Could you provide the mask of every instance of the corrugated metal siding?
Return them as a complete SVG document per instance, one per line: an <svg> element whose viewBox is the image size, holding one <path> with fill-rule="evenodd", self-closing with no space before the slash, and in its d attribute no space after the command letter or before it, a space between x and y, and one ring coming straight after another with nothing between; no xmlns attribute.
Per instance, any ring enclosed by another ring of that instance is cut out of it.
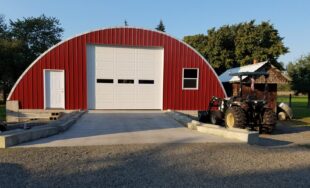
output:
<svg viewBox="0 0 310 188"><path fill-rule="evenodd" d="M130 28L113 28L92 32L76 37L65 42L52 49L38 60L24 75L13 91L10 100L16 100L20 101L20 108L25 109L44 109L44 96L43 69L65 69L65 109L87 109L86 54L86 44L117 45L145 47L164 47L164 80L163 109L195 110L207 108L210 98L214 95L220 97L224 97L225 93L221 85L216 76L201 56L186 45L171 37L161 33L144 29ZM199 90L182 90L182 68L199 68Z"/></svg>

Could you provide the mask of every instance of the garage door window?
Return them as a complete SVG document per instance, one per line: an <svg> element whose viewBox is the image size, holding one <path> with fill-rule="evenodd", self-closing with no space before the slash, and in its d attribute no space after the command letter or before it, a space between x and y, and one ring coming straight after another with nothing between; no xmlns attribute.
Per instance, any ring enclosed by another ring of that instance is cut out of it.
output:
<svg viewBox="0 0 310 188"><path fill-rule="evenodd" d="M97 79L97 83L113 83L113 79Z"/></svg>
<svg viewBox="0 0 310 188"><path fill-rule="evenodd" d="M134 84L134 80L130 79L118 79L118 83L121 84Z"/></svg>
<svg viewBox="0 0 310 188"><path fill-rule="evenodd" d="M154 80L139 80L139 84L154 84Z"/></svg>
<svg viewBox="0 0 310 188"><path fill-rule="evenodd" d="M192 68L184 68L183 71L183 89L186 90L193 90L198 89L199 70L200 69Z"/></svg>

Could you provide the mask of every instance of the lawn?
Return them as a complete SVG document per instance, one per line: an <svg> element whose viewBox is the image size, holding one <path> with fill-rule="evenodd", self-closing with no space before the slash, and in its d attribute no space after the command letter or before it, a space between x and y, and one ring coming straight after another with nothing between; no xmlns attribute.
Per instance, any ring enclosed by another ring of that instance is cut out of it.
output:
<svg viewBox="0 0 310 188"><path fill-rule="evenodd" d="M305 123L310 124L310 109L308 108L307 107L307 96L292 96L292 107L294 115L294 119L296 119ZM278 102L282 102L289 103L289 97L287 96L278 96L277 99Z"/></svg>
<svg viewBox="0 0 310 188"><path fill-rule="evenodd" d="M0 120L5 120L6 119L5 116L5 105L0 105Z"/></svg>

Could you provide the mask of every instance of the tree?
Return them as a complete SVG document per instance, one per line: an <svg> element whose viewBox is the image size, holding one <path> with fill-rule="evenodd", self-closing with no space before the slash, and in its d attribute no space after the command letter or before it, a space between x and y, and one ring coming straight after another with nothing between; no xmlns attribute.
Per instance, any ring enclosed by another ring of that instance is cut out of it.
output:
<svg viewBox="0 0 310 188"><path fill-rule="evenodd" d="M42 53L52 46L60 41L63 30L60 26L59 20L56 19L56 18L43 16L18 19L15 21L10 20L10 25L8 26L5 22L4 16L0 16L0 83L0 87L4 90L5 96L20 75L29 65L32 62Z"/></svg>
<svg viewBox="0 0 310 188"><path fill-rule="evenodd" d="M309 88L310 82L310 54L306 55L308 56L304 56L300 58L293 63L289 63L287 67L287 70L289 75L292 79L291 85L292 89L293 90L298 91L296 92L307 93L308 95L308 103L307 105L309 109L310 107L310 86Z"/></svg>
<svg viewBox="0 0 310 188"><path fill-rule="evenodd" d="M47 17L44 15L37 17L33 17L18 19L15 21L10 21L11 29L11 33L12 37L21 41L23 46L24 64L25 68L41 54L55 44L61 41L62 32L65 31L60 26L59 20L53 17Z"/></svg>
<svg viewBox="0 0 310 188"><path fill-rule="evenodd" d="M255 24L255 20L233 25L225 25L217 29L213 28L208 31L207 35L199 34L201 35L185 36L183 40L198 50L211 64L219 75L227 69L234 67L250 64L255 60L259 61L263 61L267 60L277 67L283 69L282 65L276 60L279 56L288 52L288 48L283 45L283 38L280 37L278 31L268 22L263 22L260 24ZM199 40L197 42L197 38L203 39L202 45Z"/></svg>
<svg viewBox="0 0 310 188"><path fill-rule="evenodd" d="M2 15L0 15L0 37L2 40L4 36L5 38L8 32L7 29L7 26L5 22L5 17Z"/></svg>
<svg viewBox="0 0 310 188"><path fill-rule="evenodd" d="M249 21L251 22L240 24L242 25L237 26L236 44L236 50L235 52L236 56L236 60L242 65L247 64L255 59L259 61L263 61L268 60L274 65L279 68L283 70L283 67L277 62L277 58L282 55L288 52L288 48L284 46L282 37L280 37L278 31L274 29L273 25L268 22L263 22L259 25L255 25L255 21Z"/></svg>
<svg viewBox="0 0 310 188"><path fill-rule="evenodd" d="M165 32L165 25L164 25L162 20L160 20L160 21L156 28L155 29L159 31Z"/></svg>
<svg viewBox="0 0 310 188"><path fill-rule="evenodd" d="M21 47L21 43L18 39L10 38L10 32L6 23L5 22L4 16L0 16L0 90L4 91L4 100L11 87L17 78L18 76L19 63L21 60L21 53L20 55Z"/></svg>
<svg viewBox="0 0 310 188"><path fill-rule="evenodd" d="M207 36L202 34L196 34L198 35L189 36L185 36L183 40L188 44L192 46L194 48L204 56L207 52L206 51L206 46L208 45Z"/></svg>

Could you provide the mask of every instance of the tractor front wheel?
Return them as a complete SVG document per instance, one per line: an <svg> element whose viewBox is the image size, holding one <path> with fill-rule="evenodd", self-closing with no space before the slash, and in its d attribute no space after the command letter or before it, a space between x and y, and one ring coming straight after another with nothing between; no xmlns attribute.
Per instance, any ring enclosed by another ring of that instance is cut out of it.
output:
<svg viewBox="0 0 310 188"><path fill-rule="evenodd" d="M246 124L246 115L244 111L241 107L235 106L231 106L233 107L228 108L225 114L225 127L228 128L244 128Z"/></svg>

